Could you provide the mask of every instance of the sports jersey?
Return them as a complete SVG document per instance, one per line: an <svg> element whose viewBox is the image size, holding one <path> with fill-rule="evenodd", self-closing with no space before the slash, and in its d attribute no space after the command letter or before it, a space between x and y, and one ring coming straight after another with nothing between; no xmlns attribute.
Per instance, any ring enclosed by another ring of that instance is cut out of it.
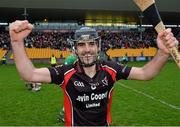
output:
<svg viewBox="0 0 180 127"><path fill-rule="evenodd" d="M72 64L78 59L73 55L72 54L68 56L67 57L64 62L65 65Z"/></svg>
<svg viewBox="0 0 180 127"><path fill-rule="evenodd" d="M54 67L49 68L49 69L51 76L52 83L59 84L63 90L64 92L64 98L65 116L65 120L66 126L107 126L110 124L111 120L110 111L112 99L113 87L115 81L118 80L123 79L127 79L131 69L131 67L124 66L114 62L110 61L109 62L105 61L100 61L96 63L96 74L91 78L87 75L85 73L81 65L76 62L75 64L67 65L62 65Z"/></svg>

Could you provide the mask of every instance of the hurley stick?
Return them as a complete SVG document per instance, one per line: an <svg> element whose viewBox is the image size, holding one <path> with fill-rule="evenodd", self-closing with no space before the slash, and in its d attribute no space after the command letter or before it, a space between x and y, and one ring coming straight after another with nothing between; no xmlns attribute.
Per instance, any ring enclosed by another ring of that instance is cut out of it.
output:
<svg viewBox="0 0 180 127"><path fill-rule="evenodd" d="M166 29L165 26L162 21L158 10L157 8L154 0L133 0L143 13L145 17L149 18L148 19L152 24L157 32L158 33L159 33L165 30ZM178 49L175 47L168 49L169 50L171 55L175 61L178 67L180 68L180 54L178 53Z"/></svg>

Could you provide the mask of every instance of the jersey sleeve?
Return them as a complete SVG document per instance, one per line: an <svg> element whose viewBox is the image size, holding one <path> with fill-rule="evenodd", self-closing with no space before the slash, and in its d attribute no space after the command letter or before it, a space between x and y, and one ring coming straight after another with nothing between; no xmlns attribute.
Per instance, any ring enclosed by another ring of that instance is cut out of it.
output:
<svg viewBox="0 0 180 127"><path fill-rule="evenodd" d="M117 63L117 67L116 65L117 71L116 80L125 79L127 79L129 75L132 68L133 67L129 67L126 65L122 65Z"/></svg>
<svg viewBox="0 0 180 127"><path fill-rule="evenodd" d="M51 83L54 83L58 85L62 83L64 79L64 74L63 67L64 66L60 65L55 67L50 67L48 68L50 72L51 79Z"/></svg>

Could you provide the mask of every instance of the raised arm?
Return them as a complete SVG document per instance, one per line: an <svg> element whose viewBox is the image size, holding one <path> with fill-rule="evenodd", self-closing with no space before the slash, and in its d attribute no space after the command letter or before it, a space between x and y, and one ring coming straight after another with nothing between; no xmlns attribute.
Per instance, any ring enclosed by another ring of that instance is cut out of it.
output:
<svg viewBox="0 0 180 127"><path fill-rule="evenodd" d="M23 79L30 82L44 82L48 83L51 82L51 79L49 70L46 68L38 68L40 69L35 68L30 60L27 56L24 46L24 38L25 38L29 35L33 28L33 25L31 24L26 20L22 21L16 21L10 24L9 28L9 32L11 41L12 48L13 50L14 58L16 65L16 67L19 73L22 78Z"/></svg>
<svg viewBox="0 0 180 127"><path fill-rule="evenodd" d="M156 55L155 55L153 59L141 68L134 67L132 68L129 76L128 79L141 80L150 80L154 78L160 71L163 67L168 59L170 55L168 48L171 48L177 45L175 44L178 42L171 31L171 29L167 29L159 34L158 35L157 40L158 48L159 48ZM165 46L164 44L165 41Z"/></svg>

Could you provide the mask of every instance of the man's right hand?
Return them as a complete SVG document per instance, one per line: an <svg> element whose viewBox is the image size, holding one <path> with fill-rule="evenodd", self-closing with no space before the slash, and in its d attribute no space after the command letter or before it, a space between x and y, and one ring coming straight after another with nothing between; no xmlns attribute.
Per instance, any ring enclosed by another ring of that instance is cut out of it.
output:
<svg viewBox="0 0 180 127"><path fill-rule="evenodd" d="M15 42L17 43L24 42L24 38L25 38L29 35L33 28L33 25L31 24L26 20L23 21L17 20L16 21L10 24L9 27L9 31L11 42L11 43L15 43Z"/></svg>

